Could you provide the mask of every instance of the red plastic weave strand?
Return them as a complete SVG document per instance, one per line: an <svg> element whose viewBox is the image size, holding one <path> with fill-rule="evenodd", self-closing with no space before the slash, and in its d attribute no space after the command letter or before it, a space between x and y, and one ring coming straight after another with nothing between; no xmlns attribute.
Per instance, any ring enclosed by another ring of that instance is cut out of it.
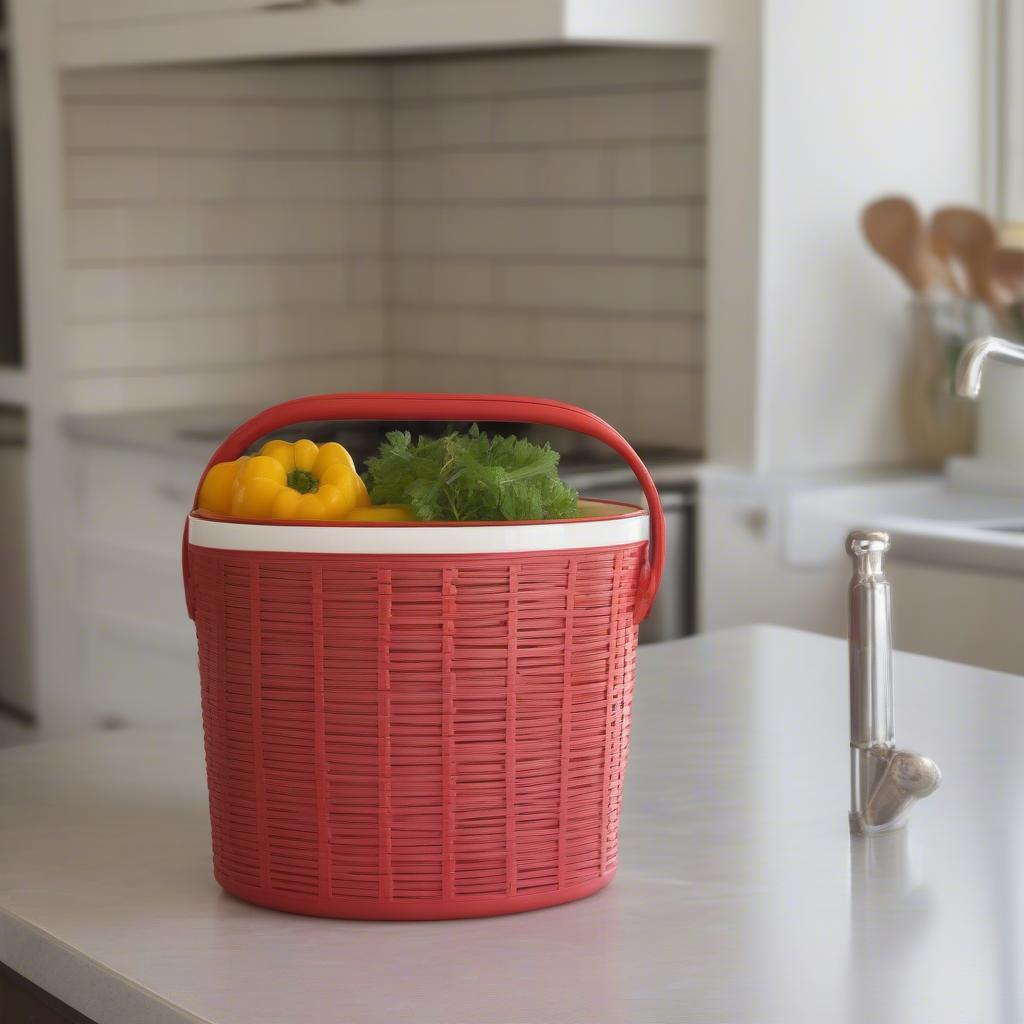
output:
<svg viewBox="0 0 1024 1024"><path fill-rule="evenodd" d="M505 797L506 891L508 896L514 895L516 888L516 821L515 817L516 797L515 750L516 720L516 684L518 664L518 633L519 565L513 564L508 567L508 634L507 665L505 678L506 696L505 749L506 753L504 766L506 793Z"/></svg>
<svg viewBox="0 0 1024 1024"><path fill-rule="evenodd" d="M314 714L313 725L314 764L318 836L318 890L321 896L331 896L329 817L327 794L326 720L324 666L324 642L322 568L314 564L311 571L312 601L311 615L313 636L313 677Z"/></svg>
<svg viewBox="0 0 1024 1024"><path fill-rule="evenodd" d="M392 856L391 835L392 811L391 788L391 757L390 724L392 712L390 685L390 660L392 603L392 574L390 568L382 568L378 575L378 672L380 697L379 701L380 713L378 717L380 760L378 773L379 785L379 845L380 898L389 903L393 896L393 885L390 865Z"/></svg>
<svg viewBox="0 0 1024 1024"><path fill-rule="evenodd" d="M442 744L441 753L442 819L441 847L442 865L441 898L447 902L454 896L455 847L455 812L456 794L454 790L456 783L454 749L455 707L453 698L455 686L453 663L454 651L455 617L456 613L454 599L457 570L446 566L442 572L442 596L441 611L442 633L441 672L441 692L442 696L441 721Z"/></svg>
<svg viewBox="0 0 1024 1024"><path fill-rule="evenodd" d="M270 859L267 829L266 788L264 770L262 691L261 659L262 655L260 577L258 564L250 562L250 621L251 721L255 793L255 806L254 810L260 869L260 884L265 887L270 885Z"/></svg>
<svg viewBox="0 0 1024 1024"><path fill-rule="evenodd" d="M566 644L563 653L563 685L561 719L561 744L560 757L561 773L559 790L558 885L564 887L566 878L567 846L569 835L569 806L568 802L570 769L572 706L573 696L572 681L572 645ZM573 635L574 598L577 574L577 563L575 558L569 559L565 604L565 633L567 637Z"/></svg>
<svg viewBox="0 0 1024 1024"><path fill-rule="evenodd" d="M611 761L613 746L614 701L621 681L620 662L617 652L610 658L605 697L605 705L604 748L602 756L602 775L606 783L602 792L600 867L602 874L606 871L608 862L609 830L609 797L612 784L611 777ZM617 589L612 595L612 601L610 631L612 635L618 635L620 624L620 612L619 593ZM614 572L616 576L621 573L623 553L620 551L615 554Z"/></svg>

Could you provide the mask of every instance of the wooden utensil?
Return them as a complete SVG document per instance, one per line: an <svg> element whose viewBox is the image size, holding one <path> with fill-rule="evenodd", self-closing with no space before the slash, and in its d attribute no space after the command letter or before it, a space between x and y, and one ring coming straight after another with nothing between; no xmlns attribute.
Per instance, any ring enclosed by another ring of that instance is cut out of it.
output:
<svg viewBox="0 0 1024 1024"><path fill-rule="evenodd" d="M966 274L959 266L954 258L950 248L948 239L944 237L936 237L929 227L926 231L927 247L931 258L936 266L940 268L943 280L950 291L957 296L962 296L966 293L964 285Z"/></svg>
<svg viewBox="0 0 1024 1024"><path fill-rule="evenodd" d="M993 262L998 243L997 231L991 220L981 212L970 208L949 206L939 209L932 215L929 232L938 251L946 253L963 268L967 281L969 296L985 303L998 313L1003 308L993 284Z"/></svg>
<svg viewBox="0 0 1024 1024"><path fill-rule="evenodd" d="M922 294L940 287L957 294L962 291L949 264L938 252L932 250L922 217L914 202L904 196L883 197L868 205L862 212L861 223L865 238L878 255L895 269L916 294Z"/></svg>
<svg viewBox="0 0 1024 1024"><path fill-rule="evenodd" d="M861 213L862 231L868 243L880 257L897 271L915 294L925 293L934 282L926 259L925 231L920 213L912 200L899 196L890 196L871 202Z"/></svg>
<svg viewBox="0 0 1024 1024"><path fill-rule="evenodd" d="M993 253L992 270L992 280L998 291L1000 300L1007 305L1024 300L1024 249L999 248Z"/></svg>

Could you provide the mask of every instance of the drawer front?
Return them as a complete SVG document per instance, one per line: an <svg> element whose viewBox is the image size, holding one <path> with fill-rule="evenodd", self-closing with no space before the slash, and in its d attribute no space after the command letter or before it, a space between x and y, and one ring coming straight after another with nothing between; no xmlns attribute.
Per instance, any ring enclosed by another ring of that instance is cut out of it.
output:
<svg viewBox="0 0 1024 1024"><path fill-rule="evenodd" d="M96 612L85 614L84 653L94 724L103 727L154 725L200 719L200 688L195 640L183 639L176 634L141 627L135 622Z"/></svg>
<svg viewBox="0 0 1024 1024"><path fill-rule="evenodd" d="M179 636L190 644L194 642L194 630L186 612L179 558L156 558L133 550L101 544L90 544L83 549L79 563L79 578L80 608L86 613L93 611L116 617L125 622L135 622L145 627Z"/></svg>
<svg viewBox="0 0 1024 1024"><path fill-rule="evenodd" d="M76 482L80 510L79 531L86 546L93 541L134 550L162 559L179 558L182 532L192 501L196 484L205 466L204 461L90 446L81 446L76 464Z"/></svg>

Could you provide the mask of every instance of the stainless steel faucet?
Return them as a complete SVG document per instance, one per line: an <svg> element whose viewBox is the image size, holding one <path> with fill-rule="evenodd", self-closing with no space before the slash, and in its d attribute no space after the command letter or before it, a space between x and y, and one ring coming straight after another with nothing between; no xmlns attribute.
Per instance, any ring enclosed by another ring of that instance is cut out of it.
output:
<svg viewBox="0 0 1024 1024"><path fill-rule="evenodd" d="M996 336L985 336L976 339L967 344L961 353L955 370L954 388L957 395L975 400L980 394L984 365L989 358L1006 363L1024 365L1024 346Z"/></svg>
<svg viewBox="0 0 1024 1024"><path fill-rule="evenodd" d="M853 573L849 588L849 646L851 789L850 829L855 833L879 833L902 827L914 802L934 792L942 777L935 763L924 756L895 749L892 639L890 585L884 573L884 556L890 549L890 538L886 533L856 531L847 538L847 549L853 560Z"/></svg>

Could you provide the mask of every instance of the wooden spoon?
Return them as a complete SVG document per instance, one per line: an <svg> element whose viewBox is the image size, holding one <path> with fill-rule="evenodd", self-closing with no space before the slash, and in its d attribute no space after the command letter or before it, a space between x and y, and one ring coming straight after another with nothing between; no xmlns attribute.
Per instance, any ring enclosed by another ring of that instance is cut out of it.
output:
<svg viewBox="0 0 1024 1024"><path fill-rule="evenodd" d="M946 207L936 211L931 218L930 233L938 250L945 252L962 266L965 272L970 296L987 304L998 313L1002 307L993 284L993 262L998 243L996 228L990 219L977 210L963 207Z"/></svg>
<svg viewBox="0 0 1024 1024"><path fill-rule="evenodd" d="M964 285L965 274L955 259L949 245L949 240L945 237L936 237L929 227L926 233L927 237L927 246L930 257L940 269L943 280L955 295L963 296L965 292Z"/></svg>
<svg viewBox="0 0 1024 1024"><path fill-rule="evenodd" d="M992 280L998 290L1000 299L1006 304L1024 301L1024 249L999 248L994 252L992 263Z"/></svg>
<svg viewBox="0 0 1024 1024"><path fill-rule="evenodd" d="M925 233L922 218L915 204L905 197L892 196L873 201L861 213L861 227L867 242L880 257L897 271L915 294L925 293L933 283L925 257Z"/></svg>
<svg viewBox="0 0 1024 1024"><path fill-rule="evenodd" d="M938 286L957 294L961 294L961 288L949 264L938 252L933 250L920 213L912 201L903 196L884 197L868 205L863 211L861 217L862 230L869 244L886 262L892 265L916 294L928 292Z"/></svg>

